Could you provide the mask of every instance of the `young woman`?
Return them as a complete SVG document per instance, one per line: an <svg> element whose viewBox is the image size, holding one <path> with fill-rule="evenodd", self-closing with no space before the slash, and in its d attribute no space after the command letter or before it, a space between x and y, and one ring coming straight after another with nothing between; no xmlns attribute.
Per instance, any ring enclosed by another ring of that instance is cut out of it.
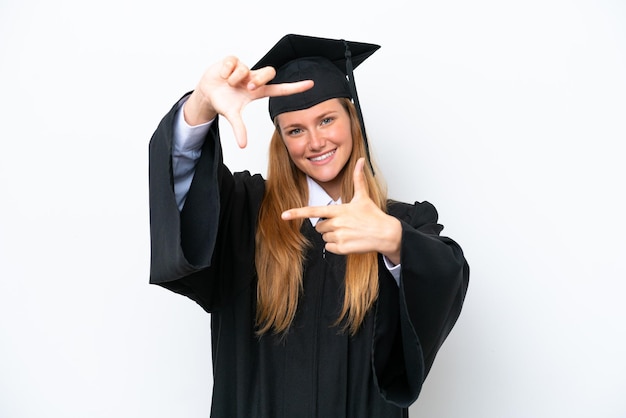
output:
<svg viewBox="0 0 626 418"><path fill-rule="evenodd" d="M375 45L287 34L252 70L235 57L228 57L208 68L194 91L179 101L161 122L150 142L151 282L191 298L211 314L214 381L212 417L403 417L417 398L437 352L459 316L468 285L469 269L460 247L451 239L439 235L443 227L437 223L437 212L429 202L409 204L388 200L371 163L351 70L379 48ZM269 114L276 128L270 143L267 179L245 172L231 173L222 161L218 124L220 114L232 124L239 146L246 146L247 136L240 112L250 101L269 96Z"/></svg>

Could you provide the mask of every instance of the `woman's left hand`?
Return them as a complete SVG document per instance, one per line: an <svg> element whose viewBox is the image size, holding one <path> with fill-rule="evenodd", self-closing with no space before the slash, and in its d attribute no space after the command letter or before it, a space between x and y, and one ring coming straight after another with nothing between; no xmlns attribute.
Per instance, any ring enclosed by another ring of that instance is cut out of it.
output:
<svg viewBox="0 0 626 418"><path fill-rule="evenodd" d="M319 218L324 219L317 222L316 228L326 243L325 247L327 251L339 254L362 253L375 251L384 255L394 264L400 264L400 247L402 231L400 221L380 210L370 198L367 189L363 172L365 159L361 158L356 164L353 176L354 182L354 195L352 200L348 203L338 205L318 206L311 206L291 209L283 212L282 219L287 220L306 218Z"/></svg>

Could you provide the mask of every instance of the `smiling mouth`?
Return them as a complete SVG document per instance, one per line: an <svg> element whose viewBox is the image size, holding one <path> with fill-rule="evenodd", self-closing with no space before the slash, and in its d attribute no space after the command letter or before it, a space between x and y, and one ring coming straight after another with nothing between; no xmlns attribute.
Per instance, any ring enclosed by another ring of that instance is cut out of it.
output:
<svg viewBox="0 0 626 418"><path fill-rule="evenodd" d="M331 151L316 157L310 158L309 159L310 161L317 162L322 161L332 156L336 151L337 150L333 150Z"/></svg>

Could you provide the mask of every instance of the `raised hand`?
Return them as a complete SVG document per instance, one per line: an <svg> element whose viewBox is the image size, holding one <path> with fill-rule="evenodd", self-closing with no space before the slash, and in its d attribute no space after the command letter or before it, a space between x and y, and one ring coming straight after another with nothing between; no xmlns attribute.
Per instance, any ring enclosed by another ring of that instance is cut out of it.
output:
<svg viewBox="0 0 626 418"><path fill-rule="evenodd" d="M338 205L318 206L311 206L291 209L283 212L282 219L287 220L306 218L321 218L325 220L317 222L316 228L326 243L325 250L338 254L362 253L376 251L386 256L392 263L399 264L400 260L400 245L402 230L400 222L395 218L381 211L374 202L370 199L363 172L365 159L361 158L356 164L353 176L354 186L354 195L352 200L348 203Z"/></svg>
<svg viewBox="0 0 626 418"><path fill-rule="evenodd" d="M206 70L195 89L184 106L184 118L191 125L197 125L212 120L217 114L221 114L228 120L232 127L239 147L244 148L247 144L247 132L241 116L244 107L252 101L264 97L288 95L307 90L313 86L313 82L309 80L294 83L266 84L275 77L275 68L267 67L252 71L236 57L230 56L211 66Z"/></svg>

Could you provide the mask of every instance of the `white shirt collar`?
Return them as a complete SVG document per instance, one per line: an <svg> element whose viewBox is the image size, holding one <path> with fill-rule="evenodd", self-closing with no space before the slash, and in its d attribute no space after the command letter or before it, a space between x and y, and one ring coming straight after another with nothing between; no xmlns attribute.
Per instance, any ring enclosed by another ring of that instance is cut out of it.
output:
<svg viewBox="0 0 626 418"><path fill-rule="evenodd" d="M341 198L335 201L331 198L321 186L311 178L307 176L307 182L309 191L309 195L308 206L322 206L332 204L341 204ZM309 218L314 227L320 218Z"/></svg>

